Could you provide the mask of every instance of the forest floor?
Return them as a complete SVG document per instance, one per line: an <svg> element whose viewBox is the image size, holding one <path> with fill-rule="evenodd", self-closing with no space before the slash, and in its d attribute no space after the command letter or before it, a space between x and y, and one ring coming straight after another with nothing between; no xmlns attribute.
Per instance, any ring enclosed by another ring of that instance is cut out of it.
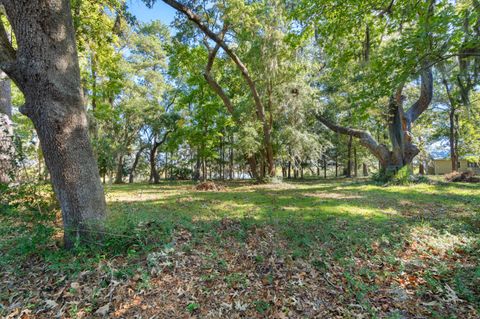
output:
<svg viewBox="0 0 480 319"><path fill-rule="evenodd" d="M0 215L0 315L9 318L253 318L480 318L480 184L440 183L382 187L366 181L338 180L320 180L262 185L239 182L225 183L225 190L217 192L195 191L192 183L141 184L111 186L106 189L109 209L109 231L103 245L87 248L80 246L70 253L58 248L60 240L42 239L39 230L31 236L32 229L4 214ZM45 232L44 237L51 238L52 232Z"/></svg>

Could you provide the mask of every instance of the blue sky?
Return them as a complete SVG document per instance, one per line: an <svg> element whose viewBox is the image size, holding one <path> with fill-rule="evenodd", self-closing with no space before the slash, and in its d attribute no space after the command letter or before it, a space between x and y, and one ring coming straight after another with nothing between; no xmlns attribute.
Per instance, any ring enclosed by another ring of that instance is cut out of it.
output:
<svg viewBox="0 0 480 319"><path fill-rule="evenodd" d="M175 10L161 1L162 0L158 0L155 4L152 9L147 8L144 3L140 0L128 0L127 2L130 12L137 17L137 19L141 21L146 22L154 20L161 20L164 24L169 25L173 21L175 14Z"/></svg>

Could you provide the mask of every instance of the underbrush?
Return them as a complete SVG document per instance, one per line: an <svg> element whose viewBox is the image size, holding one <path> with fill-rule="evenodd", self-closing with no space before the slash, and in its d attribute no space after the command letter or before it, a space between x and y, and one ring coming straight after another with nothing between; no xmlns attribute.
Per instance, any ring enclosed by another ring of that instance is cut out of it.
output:
<svg viewBox="0 0 480 319"><path fill-rule="evenodd" d="M429 178L423 175L414 175L410 167L405 166L397 171L392 170L382 171L377 172L372 175L372 181L378 184L389 185L397 185L397 186L414 184L427 183L431 182Z"/></svg>
<svg viewBox="0 0 480 319"><path fill-rule="evenodd" d="M48 269L62 272L66 275L72 275L93 267L101 260L122 256L132 259L146 253L154 247L162 246L170 241L174 226L171 222L161 223L154 221L147 223L139 223L127 217L120 223L113 225L106 225L102 241L89 244L77 243L72 250L64 250L63 245L63 235L60 209L54 195L51 185L29 183L8 188L2 184L0 207L0 268L12 271L20 270L25 265L35 262L44 262Z"/></svg>

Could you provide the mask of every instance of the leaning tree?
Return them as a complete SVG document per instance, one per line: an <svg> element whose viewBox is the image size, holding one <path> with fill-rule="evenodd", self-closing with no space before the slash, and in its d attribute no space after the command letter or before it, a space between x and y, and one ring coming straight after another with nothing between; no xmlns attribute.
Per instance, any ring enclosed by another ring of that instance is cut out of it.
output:
<svg viewBox="0 0 480 319"><path fill-rule="evenodd" d="M432 101L433 91L433 80L431 67L427 67L422 73L421 78L421 91L420 96L416 102L405 112L403 102L402 90L400 89L391 97L388 106L388 131L391 144L391 148L377 141L368 131L341 126L333 123L323 116L319 114L316 115L318 120L326 126L335 132L358 138L361 144L369 150L379 161L382 171L396 171L405 166L411 164L413 159L420 151L418 147L413 143L411 129L413 124L428 107Z"/></svg>
<svg viewBox="0 0 480 319"><path fill-rule="evenodd" d="M327 127L335 132L357 138L379 161L382 171L390 170L395 171L411 163L419 151L414 142L411 125L428 109L433 97L433 78L432 67L455 51L456 40L452 40L452 33L457 37L459 28L456 21L454 4L446 0L424 0L413 3L407 0L390 1L386 2L373 0L361 2L350 0L309 1L303 0L296 8L295 15L301 21L309 25L324 66L321 71L325 74L318 77L318 86L324 94L322 98L326 105L334 105L337 113L336 117L340 119L338 100L346 107L350 125L356 120L364 123L375 118L381 132L385 130L380 123L385 123L390 146L383 144L366 130L356 129L339 124L326 114L316 114L317 119ZM406 90L420 78L420 94L407 110L404 106L413 95ZM312 7L312 2L319 5Z"/></svg>
<svg viewBox="0 0 480 319"><path fill-rule="evenodd" d="M69 0L0 0L14 35L14 41L8 37L6 24L0 23L0 67L18 87L25 96L25 103L19 110L32 120L41 144L47 166L50 172L54 190L61 206L65 234L64 238L66 247L71 247L76 240L90 240L97 234L105 217L106 208L104 195L95 158L89 141L87 120L80 79L80 74L75 37Z"/></svg>

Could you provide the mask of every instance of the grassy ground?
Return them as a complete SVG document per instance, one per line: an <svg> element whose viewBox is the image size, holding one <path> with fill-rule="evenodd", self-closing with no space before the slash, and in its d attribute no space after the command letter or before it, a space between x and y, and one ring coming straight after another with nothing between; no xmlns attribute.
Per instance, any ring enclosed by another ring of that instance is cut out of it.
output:
<svg viewBox="0 0 480 319"><path fill-rule="evenodd" d="M266 185L254 185L238 182L227 184L224 192L198 192L188 183L167 183L159 185L121 185L106 188L109 211L109 233L104 245L93 249L78 248L75 252L64 252L49 240L33 250L18 253L18 242L27 232L6 243L12 224L2 218L0 252L3 259L0 289L0 314L17 316L22 313L35 317L96 317L130 318L136 315L140 318L235 318L239 317L280 318L427 318L478 318L480 308L480 266L479 262L480 184L424 184L383 187L367 182L333 181L296 182Z"/></svg>

